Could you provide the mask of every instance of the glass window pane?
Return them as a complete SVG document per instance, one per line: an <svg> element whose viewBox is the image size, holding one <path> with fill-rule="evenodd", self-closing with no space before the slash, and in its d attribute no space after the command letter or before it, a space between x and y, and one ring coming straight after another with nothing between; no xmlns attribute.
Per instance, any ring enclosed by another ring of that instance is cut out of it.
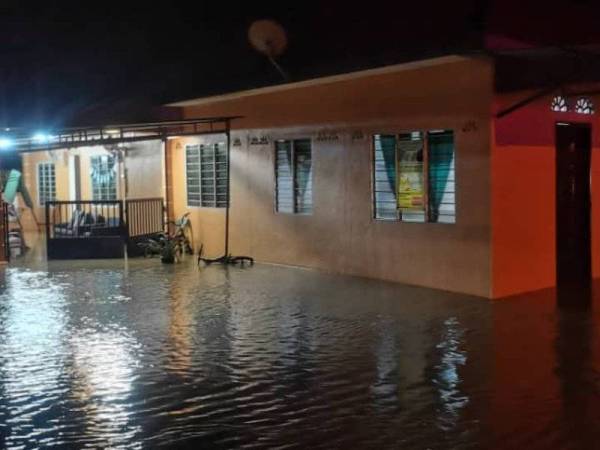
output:
<svg viewBox="0 0 600 450"><path fill-rule="evenodd" d="M295 191L296 213L308 214L312 212L312 164L311 145L310 140L297 140L293 142L294 146L294 154L295 162L294 166L295 172L295 184L294 182Z"/></svg>
<svg viewBox="0 0 600 450"><path fill-rule="evenodd" d="M276 208L277 212L311 214L313 207L312 196L312 158L311 141L307 139L301 139L293 141L285 140L277 141L275 145L276 199Z"/></svg>
<svg viewBox="0 0 600 450"><path fill-rule="evenodd" d="M401 220L411 222L425 222L425 202L423 153L424 143L422 132L416 132L404 133L399 135L397 145L398 173L398 205Z"/></svg>
<svg viewBox="0 0 600 450"><path fill-rule="evenodd" d="M41 206L45 206L47 201L56 201L56 188L54 172L54 163L40 163L38 166L38 201Z"/></svg>
<svg viewBox="0 0 600 450"><path fill-rule="evenodd" d="M115 200L117 196L116 189L116 163L114 157L107 155L103 155L90 158L91 168L92 194L93 200Z"/></svg>
<svg viewBox="0 0 600 450"><path fill-rule="evenodd" d="M373 143L374 153L373 177L374 183L374 200L375 218L380 219L397 219L396 182L396 137L393 135L375 135Z"/></svg>
<svg viewBox="0 0 600 450"><path fill-rule="evenodd" d="M276 146L276 210L280 212L290 213L294 213L293 190L292 161L292 145L291 141L277 141Z"/></svg>
<svg viewBox="0 0 600 450"><path fill-rule="evenodd" d="M214 144L192 145L186 146L186 170L188 206L216 207L225 207L227 203L227 149L225 141ZM226 194L217 200L216 193L217 186L219 186L220 191Z"/></svg>

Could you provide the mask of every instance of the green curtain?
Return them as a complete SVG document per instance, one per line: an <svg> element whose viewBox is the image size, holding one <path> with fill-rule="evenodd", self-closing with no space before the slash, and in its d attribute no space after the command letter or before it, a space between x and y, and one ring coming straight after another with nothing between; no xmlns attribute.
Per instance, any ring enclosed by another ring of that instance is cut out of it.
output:
<svg viewBox="0 0 600 450"><path fill-rule="evenodd" d="M429 196L431 220L436 221L438 217L444 194L448 191L447 186L450 175L453 171L454 147L453 132L446 132L444 133L429 133Z"/></svg>

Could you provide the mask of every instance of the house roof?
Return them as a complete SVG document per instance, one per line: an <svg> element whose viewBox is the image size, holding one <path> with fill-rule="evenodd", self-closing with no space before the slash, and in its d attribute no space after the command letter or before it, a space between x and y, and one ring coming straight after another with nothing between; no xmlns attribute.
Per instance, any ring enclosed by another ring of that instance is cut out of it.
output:
<svg viewBox="0 0 600 450"><path fill-rule="evenodd" d="M278 92L307 87L352 80L377 75L420 69L426 67L438 66L460 62L470 59L470 57L457 55L439 57L409 62L376 68L317 78L296 82L275 85L259 88L228 93L212 96L203 97L171 103L164 106L173 107L187 107L237 99L245 97Z"/></svg>

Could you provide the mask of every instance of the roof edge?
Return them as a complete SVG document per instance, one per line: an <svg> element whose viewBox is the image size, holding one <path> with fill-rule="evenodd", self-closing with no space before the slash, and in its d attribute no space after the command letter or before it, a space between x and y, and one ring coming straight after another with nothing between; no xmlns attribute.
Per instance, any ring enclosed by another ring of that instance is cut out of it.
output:
<svg viewBox="0 0 600 450"><path fill-rule="evenodd" d="M187 107L237 99L245 97L284 91L294 89L356 79L371 76L397 72L413 70L422 68L459 62L463 62L474 58L454 54L445 56L414 61L358 71L329 76L310 79L302 81L275 85L252 89L180 101L167 104L163 106L174 107Z"/></svg>

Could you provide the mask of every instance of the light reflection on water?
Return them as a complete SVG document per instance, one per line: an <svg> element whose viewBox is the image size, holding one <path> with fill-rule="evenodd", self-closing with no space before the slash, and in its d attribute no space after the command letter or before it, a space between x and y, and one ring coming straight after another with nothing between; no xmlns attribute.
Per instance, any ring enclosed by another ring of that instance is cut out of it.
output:
<svg viewBox="0 0 600 450"><path fill-rule="evenodd" d="M257 447L292 446L318 448L345 447L402 448L591 448L600 436L600 342L596 328L600 322L596 308L558 310L551 292L495 303L457 295L302 270L257 265L249 269L212 267L198 271L193 265L165 266L155 261L131 261L128 267L116 262L53 263L43 270L12 267L0 272L0 435L4 448L56 446L105 448L202 447Z"/></svg>

